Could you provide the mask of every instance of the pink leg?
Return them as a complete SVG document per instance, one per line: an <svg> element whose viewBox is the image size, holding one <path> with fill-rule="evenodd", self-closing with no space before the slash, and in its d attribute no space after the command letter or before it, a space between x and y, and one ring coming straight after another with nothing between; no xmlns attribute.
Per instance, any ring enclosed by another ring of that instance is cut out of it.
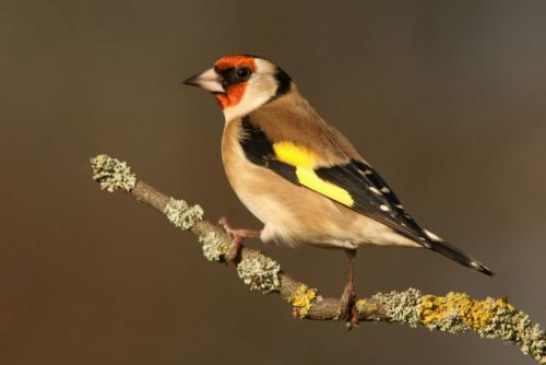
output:
<svg viewBox="0 0 546 365"><path fill-rule="evenodd" d="M355 264L356 250L351 250L347 249L345 251L347 255L349 266L348 278L341 297L341 301L344 308L346 323L346 325L349 330L354 327L358 325L358 315L355 308L356 296L354 281L354 270Z"/></svg>
<svg viewBox="0 0 546 365"><path fill-rule="evenodd" d="M239 257L242 246L242 242L244 238L251 238L260 237L261 230L244 229L236 228L231 227L225 217L223 217L219 220L219 224L222 225L226 232L232 236L232 240L229 247L225 257L227 262L232 262L236 261Z"/></svg>

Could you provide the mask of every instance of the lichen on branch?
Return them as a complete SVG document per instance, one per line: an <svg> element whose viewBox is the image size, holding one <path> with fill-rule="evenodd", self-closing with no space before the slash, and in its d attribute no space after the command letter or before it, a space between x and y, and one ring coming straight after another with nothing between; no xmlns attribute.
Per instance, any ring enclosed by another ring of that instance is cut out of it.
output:
<svg viewBox="0 0 546 365"><path fill-rule="evenodd" d="M378 293L371 297L357 300L355 307L360 321L378 321L426 328L451 333L459 333L472 331L484 338L497 339L514 344L525 354L533 358L542 364L546 364L546 336L537 324L531 321L529 315L517 309L504 298L494 299L475 300L465 293L450 292L445 296L422 294L418 289L410 288L402 292ZM212 262L223 262L232 238L222 228L203 219L203 209L198 205L191 206L183 200L177 200L158 191L149 185L137 179L126 162L102 154L91 159L94 180L99 182L101 189L111 192L122 190L137 200L155 209L165 215L172 224L181 229L190 231L197 236L206 259ZM300 319L329 320L343 320L343 306L339 298L327 298L320 295L318 290L296 280L282 271L279 264L259 251L244 247L239 258L235 263L239 277L250 289L264 293L276 293L291 305L294 317Z"/></svg>
<svg viewBox="0 0 546 365"><path fill-rule="evenodd" d="M93 179L99 183L102 190L106 190L109 192L113 192L119 189L129 192L132 188L133 189L136 183L136 176L132 173L130 168L126 163L114 158L112 158L104 154L102 154L90 159L91 166L93 171Z"/></svg>

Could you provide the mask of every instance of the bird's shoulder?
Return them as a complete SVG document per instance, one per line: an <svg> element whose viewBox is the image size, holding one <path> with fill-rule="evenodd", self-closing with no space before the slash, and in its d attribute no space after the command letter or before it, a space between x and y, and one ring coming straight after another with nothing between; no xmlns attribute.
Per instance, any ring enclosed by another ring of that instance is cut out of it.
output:
<svg viewBox="0 0 546 365"><path fill-rule="evenodd" d="M260 130L266 140L278 149L287 148L293 151L297 149L314 155L316 166L332 165L342 163L350 159L362 160L362 158L348 140L335 128L326 122L315 110L299 93L296 91L279 98L255 110L241 120L241 128L244 134L252 130Z"/></svg>

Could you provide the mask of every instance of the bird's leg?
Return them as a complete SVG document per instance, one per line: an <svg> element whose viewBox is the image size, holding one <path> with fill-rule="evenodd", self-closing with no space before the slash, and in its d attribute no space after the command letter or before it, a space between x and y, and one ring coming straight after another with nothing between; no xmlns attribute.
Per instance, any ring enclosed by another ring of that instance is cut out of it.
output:
<svg viewBox="0 0 546 365"><path fill-rule="evenodd" d="M242 247L242 242L244 238L256 237L260 237L261 230L246 229L236 228L231 227L226 218L227 217L223 217L219 220L219 224L224 228L226 232L232 236L232 240L230 244L227 252L225 256L226 261L231 262L236 261L240 254Z"/></svg>
<svg viewBox="0 0 546 365"><path fill-rule="evenodd" d="M358 314L355 307L356 299L356 294L354 282L354 270L356 253L356 249L346 249L345 251L348 259L349 269L347 281L341 297L341 302L343 307L344 313L344 317L346 320L346 325L349 330L358 325Z"/></svg>

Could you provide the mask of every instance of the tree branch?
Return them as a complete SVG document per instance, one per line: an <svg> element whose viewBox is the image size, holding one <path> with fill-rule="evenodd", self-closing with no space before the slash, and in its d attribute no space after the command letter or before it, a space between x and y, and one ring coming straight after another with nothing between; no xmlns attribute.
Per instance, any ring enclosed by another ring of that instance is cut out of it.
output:
<svg viewBox="0 0 546 365"><path fill-rule="evenodd" d="M533 358L542 364L546 364L546 337L539 325L532 322L527 314L518 310L504 298L499 299L487 298L483 300L476 300L464 293L449 292L446 296L423 295L418 289L410 288L402 292L378 293L371 297L357 300L356 309L360 321L377 321L401 324L452 333L475 332L484 338L497 339L514 344L525 354ZM184 201L169 197L136 178L126 163L105 155L100 155L91 159L94 180L100 183L101 189L109 191L123 190L132 197L162 213L177 227L183 230L188 230L197 236L202 246L204 256L210 261L223 262L231 237L221 228L203 219L203 210L199 205L190 206ZM327 298L320 296L318 290L298 281L282 271L279 264L259 251L244 247L236 266L239 277L253 290L262 292L279 294L283 300L291 304L293 316L299 319L328 320L343 320L343 306L339 298Z"/></svg>

